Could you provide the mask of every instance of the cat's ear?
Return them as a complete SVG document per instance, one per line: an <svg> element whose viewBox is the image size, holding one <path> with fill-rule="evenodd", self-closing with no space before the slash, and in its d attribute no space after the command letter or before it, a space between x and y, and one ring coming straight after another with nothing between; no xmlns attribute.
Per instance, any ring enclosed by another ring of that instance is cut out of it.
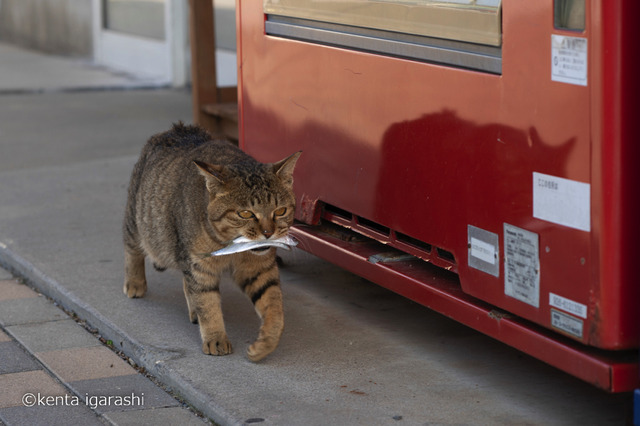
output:
<svg viewBox="0 0 640 426"><path fill-rule="evenodd" d="M302 151L299 151L280 161L272 164L273 170L275 174L279 177L284 184L291 186L293 185L293 174L294 168L298 159L302 153Z"/></svg>
<svg viewBox="0 0 640 426"><path fill-rule="evenodd" d="M224 167L219 165L214 165L196 160L193 160L194 164L197 166L199 173L205 177L207 189L211 192L214 192L217 188L225 184L224 173Z"/></svg>

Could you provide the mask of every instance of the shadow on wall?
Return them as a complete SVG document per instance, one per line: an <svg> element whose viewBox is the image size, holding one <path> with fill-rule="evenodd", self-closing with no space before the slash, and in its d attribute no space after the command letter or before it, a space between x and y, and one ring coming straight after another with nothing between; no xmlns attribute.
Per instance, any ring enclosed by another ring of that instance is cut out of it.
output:
<svg viewBox="0 0 640 426"><path fill-rule="evenodd" d="M467 211L474 211L474 215L492 215L499 211L530 216L532 205L532 171L538 171L563 177L569 156L575 144L575 139L570 139L557 146L553 146L542 140L535 128L521 129L494 123L482 125L460 118L454 111L444 110L417 119L394 124L384 133L381 149L381 165L378 175L376 207L380 220L389 223L392 228L394 218L388 215L390 205L402 209L405 223L421 223L428 217L458 222L466 220Z"/></svg>

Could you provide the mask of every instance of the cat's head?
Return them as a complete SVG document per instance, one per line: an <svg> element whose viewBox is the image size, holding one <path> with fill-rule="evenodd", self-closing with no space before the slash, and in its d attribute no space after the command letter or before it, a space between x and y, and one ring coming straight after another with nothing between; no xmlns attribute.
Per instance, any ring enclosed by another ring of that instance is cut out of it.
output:
<svg viewBox="0 0 640 426"><path fill-rule="evenodd" d="M294 220L295 198L293 191L293 171L301 152L297 152L281 161L270 164L257 163L249 161L231 165L216 165L195 161L201 175L205 176L206 186L209 194L208 219L221 241L230 241L240 236L254 240L275 239L285 236Z"/></svg>

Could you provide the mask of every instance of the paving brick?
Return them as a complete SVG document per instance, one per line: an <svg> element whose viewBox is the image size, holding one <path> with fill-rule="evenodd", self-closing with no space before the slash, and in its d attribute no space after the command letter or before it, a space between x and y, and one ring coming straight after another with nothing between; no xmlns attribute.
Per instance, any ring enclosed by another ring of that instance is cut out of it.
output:
<svg viewBox="0 0 640 426"><path fill-rule="evenodd" d="M71 319L37 324L27 324L10 326L6 328L15 336L17 340L31 352L35 353L40 352L77 347L82 347L101 346L100 341L93 336Z"/></svg>
<svg viewBox="0 0 640 426"><path fill-rule="evenodd" d="M57 382L43 370L30 371L0 375L0 408L19 406L24 406L23 401L23 397L28 393L37 398L38 394L41 396L63 396L67 394L66 390ZM27 400L27 402L35 402L35 400Z"/></svg>
<svg viewBox="0 0 640 426"><path fill-rule="evenodd" d="M21 299L4 300L0 301L0 323L5 326L21 324L35 323L67 319L68 317L62 310L58 308L45 298L41 297L33 297Z"/></svg>
<svg viewBox="0 0 640 426"><path fill-rule="evenodd" d="M17 425L44 426L66 426L70 425L97 426L105 426L95 413L81 403L78 405L58 405L54 406L14 407L0 409L0 417L8 426Z"/></svg>
<svg viewBox="0 0 640 426"><path fill-rule="evenodd" d="M0 342L0 374L4 374L41 369L43 368L34 360L31 355L27 354L19 344L13 341L8 341L4 342Z"/></svg>
<svg viewBox="0 0 640 426"><path fill-rule="evenodd" d="M110 350L102 345L97 347L65 349L46 352L35 353L36 357L52 371L65 382L71 382L85 380L134 374L138 374L136 370Z"/></svg>
<svg viewBox="0 0 640 426"><path fill-rule="evenodd" d="M159 425L173 425L196 426L202 426L210 423L198 417L185 408L177 407L171 407L169 408L163 408L144 410L113 412L104 414L105 418L119 426Z"/></svg>
<svg viewBox="0 0 640 426"><path fill-rule="evenodd" d="M179 402L144 376L137 374L131 375L79 381L69 383L70 388L79 395L88 395L91 408L100 413L114 411L121 411L147 409L175 406L179 406ZM126 396L128 400L120 401L114 398L111 402L107 400L109 396Z"/></svg>
<svg viewBox="0 0 640 426"><path fill-rule="evenodd" d="M0 280L0 300L8 300L24 298L31 297L38 297L38 293L37 293L27 286L18 282L17 280L13 279L9 280Z"/></svg>

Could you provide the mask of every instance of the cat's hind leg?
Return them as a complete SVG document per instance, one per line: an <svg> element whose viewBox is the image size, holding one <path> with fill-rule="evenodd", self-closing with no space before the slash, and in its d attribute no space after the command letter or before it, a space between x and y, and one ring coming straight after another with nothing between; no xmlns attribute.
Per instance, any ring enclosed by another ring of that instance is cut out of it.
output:
<svg viewBox="0 0 640 426"><path fill-rule="evenodd" d="M138 298L143 297L147 289L147 284L145 276L145 255L139 248L133 247L125 243L125 275L123 291L130 298Z"/></svg>
<svg viewBox="0 0 640 426"><path fill-rule="evenodd" d="M256 311L262 322L257 340L248 348L247 354L249 359L254 362L259 361L275 350L278 344L284 328L284 320L282 296L280 285L279 272L274 254L262 255L256 255L249 252L239 254L234 266L234 278L236 282L253 303ZM270 250L275 252L275 248Z"/></svg>
<svg viewBox="0 0 640 426"><path fill-rule="evenodd" d="M123 291L130 298L136 298L143 297L147 289L147 284L145 274L145 254L141 246L135 215L135 211L132 207L132 197L130 194L125 213L123 227L124 258L124 274L125 272Z"/></svg>

